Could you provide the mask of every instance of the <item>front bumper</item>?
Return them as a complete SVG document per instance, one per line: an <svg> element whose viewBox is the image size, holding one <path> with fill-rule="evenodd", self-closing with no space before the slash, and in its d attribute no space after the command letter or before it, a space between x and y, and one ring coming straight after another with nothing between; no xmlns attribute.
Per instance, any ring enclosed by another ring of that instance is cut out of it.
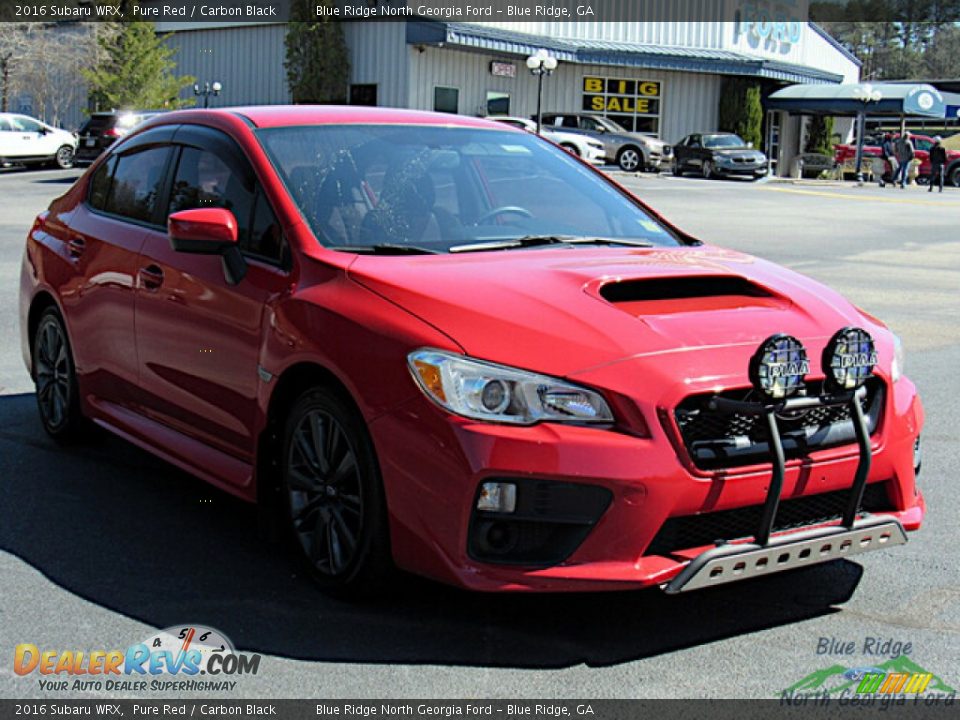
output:
<svg viewBox="0 0 960 720"><path fill-rule="evenodd" d="M730 175L739 175L762 176L767 174L767 165L762 163L716 163L715 170L720 173Z"/></svg>
<svg viewBox="0 0 960 720"><path fill-rule="evenodd" d="M772 479L769 464L707 472L696 469L677 447L671 431L658 421L656 408L639 408L649 431L645 437L628 431L546 424L529 427L515 427L471 422L449 416L424 398L417 398L371 423L388 501L394 559L402 568L469 589L485 591L575 591L616 590L667 585L714 544L649 550L667 520L707 521L727 511L764 507ZM568 555L549 566L480 562L468 552L478 488L485 481L506 478L595 486L607 490L612 500L578 546ZM871 497L883 497L884 505L873 516L895 521L907 531L920 527L926 506L915 484L912 447L922 428L923 411L910 380L902 379L888 392L882 425L869 441L872 463L866 478ZM808 457L785 462L780 497L786 504L848 493L858 467L858 448L849 445L812 452ZM797 533L815 527L838 533L839 516L796 528L773 530L770 543L790 543ZM751 537L727 538L730 546L749 553Z"/></svg>

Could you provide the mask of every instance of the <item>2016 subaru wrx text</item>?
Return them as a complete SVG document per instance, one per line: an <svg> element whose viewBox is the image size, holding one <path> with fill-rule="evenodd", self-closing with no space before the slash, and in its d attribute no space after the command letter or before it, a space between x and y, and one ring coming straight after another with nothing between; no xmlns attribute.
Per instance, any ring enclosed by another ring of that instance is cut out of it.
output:
<svg viewBox="0 0 960 720"><path fill-rule="evenodd" d="M925 506L916 484L923 413L914 385L904 376L899 339L881 323L821 284L760 259L703 244L675 227L609 178L537 136L480 119L402 110L304 106L179 111L155 117L110 148L69 191L38 216L27 238L21 281L22 344L45 429L55 438L68 441L92 421L227 491L277 511L301 560L321 586L330 590L377 591L396 567L468 588L489 591L573 591L655 586L677 593L901 544L922 522Z"/></svg>

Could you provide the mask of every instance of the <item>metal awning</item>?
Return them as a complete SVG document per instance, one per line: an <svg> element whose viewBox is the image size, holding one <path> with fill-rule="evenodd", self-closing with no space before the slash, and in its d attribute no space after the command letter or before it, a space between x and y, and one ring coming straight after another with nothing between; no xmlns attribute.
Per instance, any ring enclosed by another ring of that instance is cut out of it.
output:
<svg viewBox="0 0 960 720"><path fill-rule="evenodd" d="M791 86L772 93L764 102L767 109L788 111L797 114L819 114L837 116L854 116L863 112L871 116L910 116L940 118L945 116L946 108L943 95L933 86L926 84L874 83L868 87L880 95L878 100L865 102L857 98L863 94L866 84L846 84L836 85L808 84Z"/></svg>
<svg viewBox="0 0 960 720"><path fill-rule="evenodd" d="M412 45L453 46L458 49L526 57L544 48L562 62L578 64L593 64L769 78L788 82L839 83L844 78L840 75L780 61L761 58L734 51L713 49L548 37L465 23L449 23L425 20L407 22L406 41Z"/></svg>

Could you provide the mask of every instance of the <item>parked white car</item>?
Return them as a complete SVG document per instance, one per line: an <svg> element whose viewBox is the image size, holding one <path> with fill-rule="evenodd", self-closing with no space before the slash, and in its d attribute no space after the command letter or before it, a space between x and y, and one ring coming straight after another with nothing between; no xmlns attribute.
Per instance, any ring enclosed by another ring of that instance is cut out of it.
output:
<svg viewBox="0 0 960 720"><path fill-rule="evenodd" d="M11 164L48 164L61 168L68 168L72 166L77 146L77 138L71 133L54 127L28 116L8 113L0 113L0 166Z"/></svg>
<svg viewBox="0 0 960 720"><path fill-rule="evenodd" d="M602 165L605 161L605 153L603 143L579 134L563 132L543 127L541 132L542 136L573 154L594 165ZM535 133L537 124L533 121L525 118L507 116L489 116L489 119L494 120Z"/></svg>

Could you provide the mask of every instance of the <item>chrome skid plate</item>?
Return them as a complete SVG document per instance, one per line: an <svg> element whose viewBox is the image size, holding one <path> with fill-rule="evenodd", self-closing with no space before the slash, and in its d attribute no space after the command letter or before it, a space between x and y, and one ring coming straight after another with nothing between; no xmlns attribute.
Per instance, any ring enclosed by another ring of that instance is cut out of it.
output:
<svg viewBox="0 0 960 720"><path fill-rule="evenodd" d="M769 544L762 546L750 543L722 545L707 551L696 557L672 580L662 588L670 594L714 586L846 557L874 550L905 544L907 540L906 533L897 519L879 517L857 520L850 529L842 525L814 529L773 538Z"/></svg>

